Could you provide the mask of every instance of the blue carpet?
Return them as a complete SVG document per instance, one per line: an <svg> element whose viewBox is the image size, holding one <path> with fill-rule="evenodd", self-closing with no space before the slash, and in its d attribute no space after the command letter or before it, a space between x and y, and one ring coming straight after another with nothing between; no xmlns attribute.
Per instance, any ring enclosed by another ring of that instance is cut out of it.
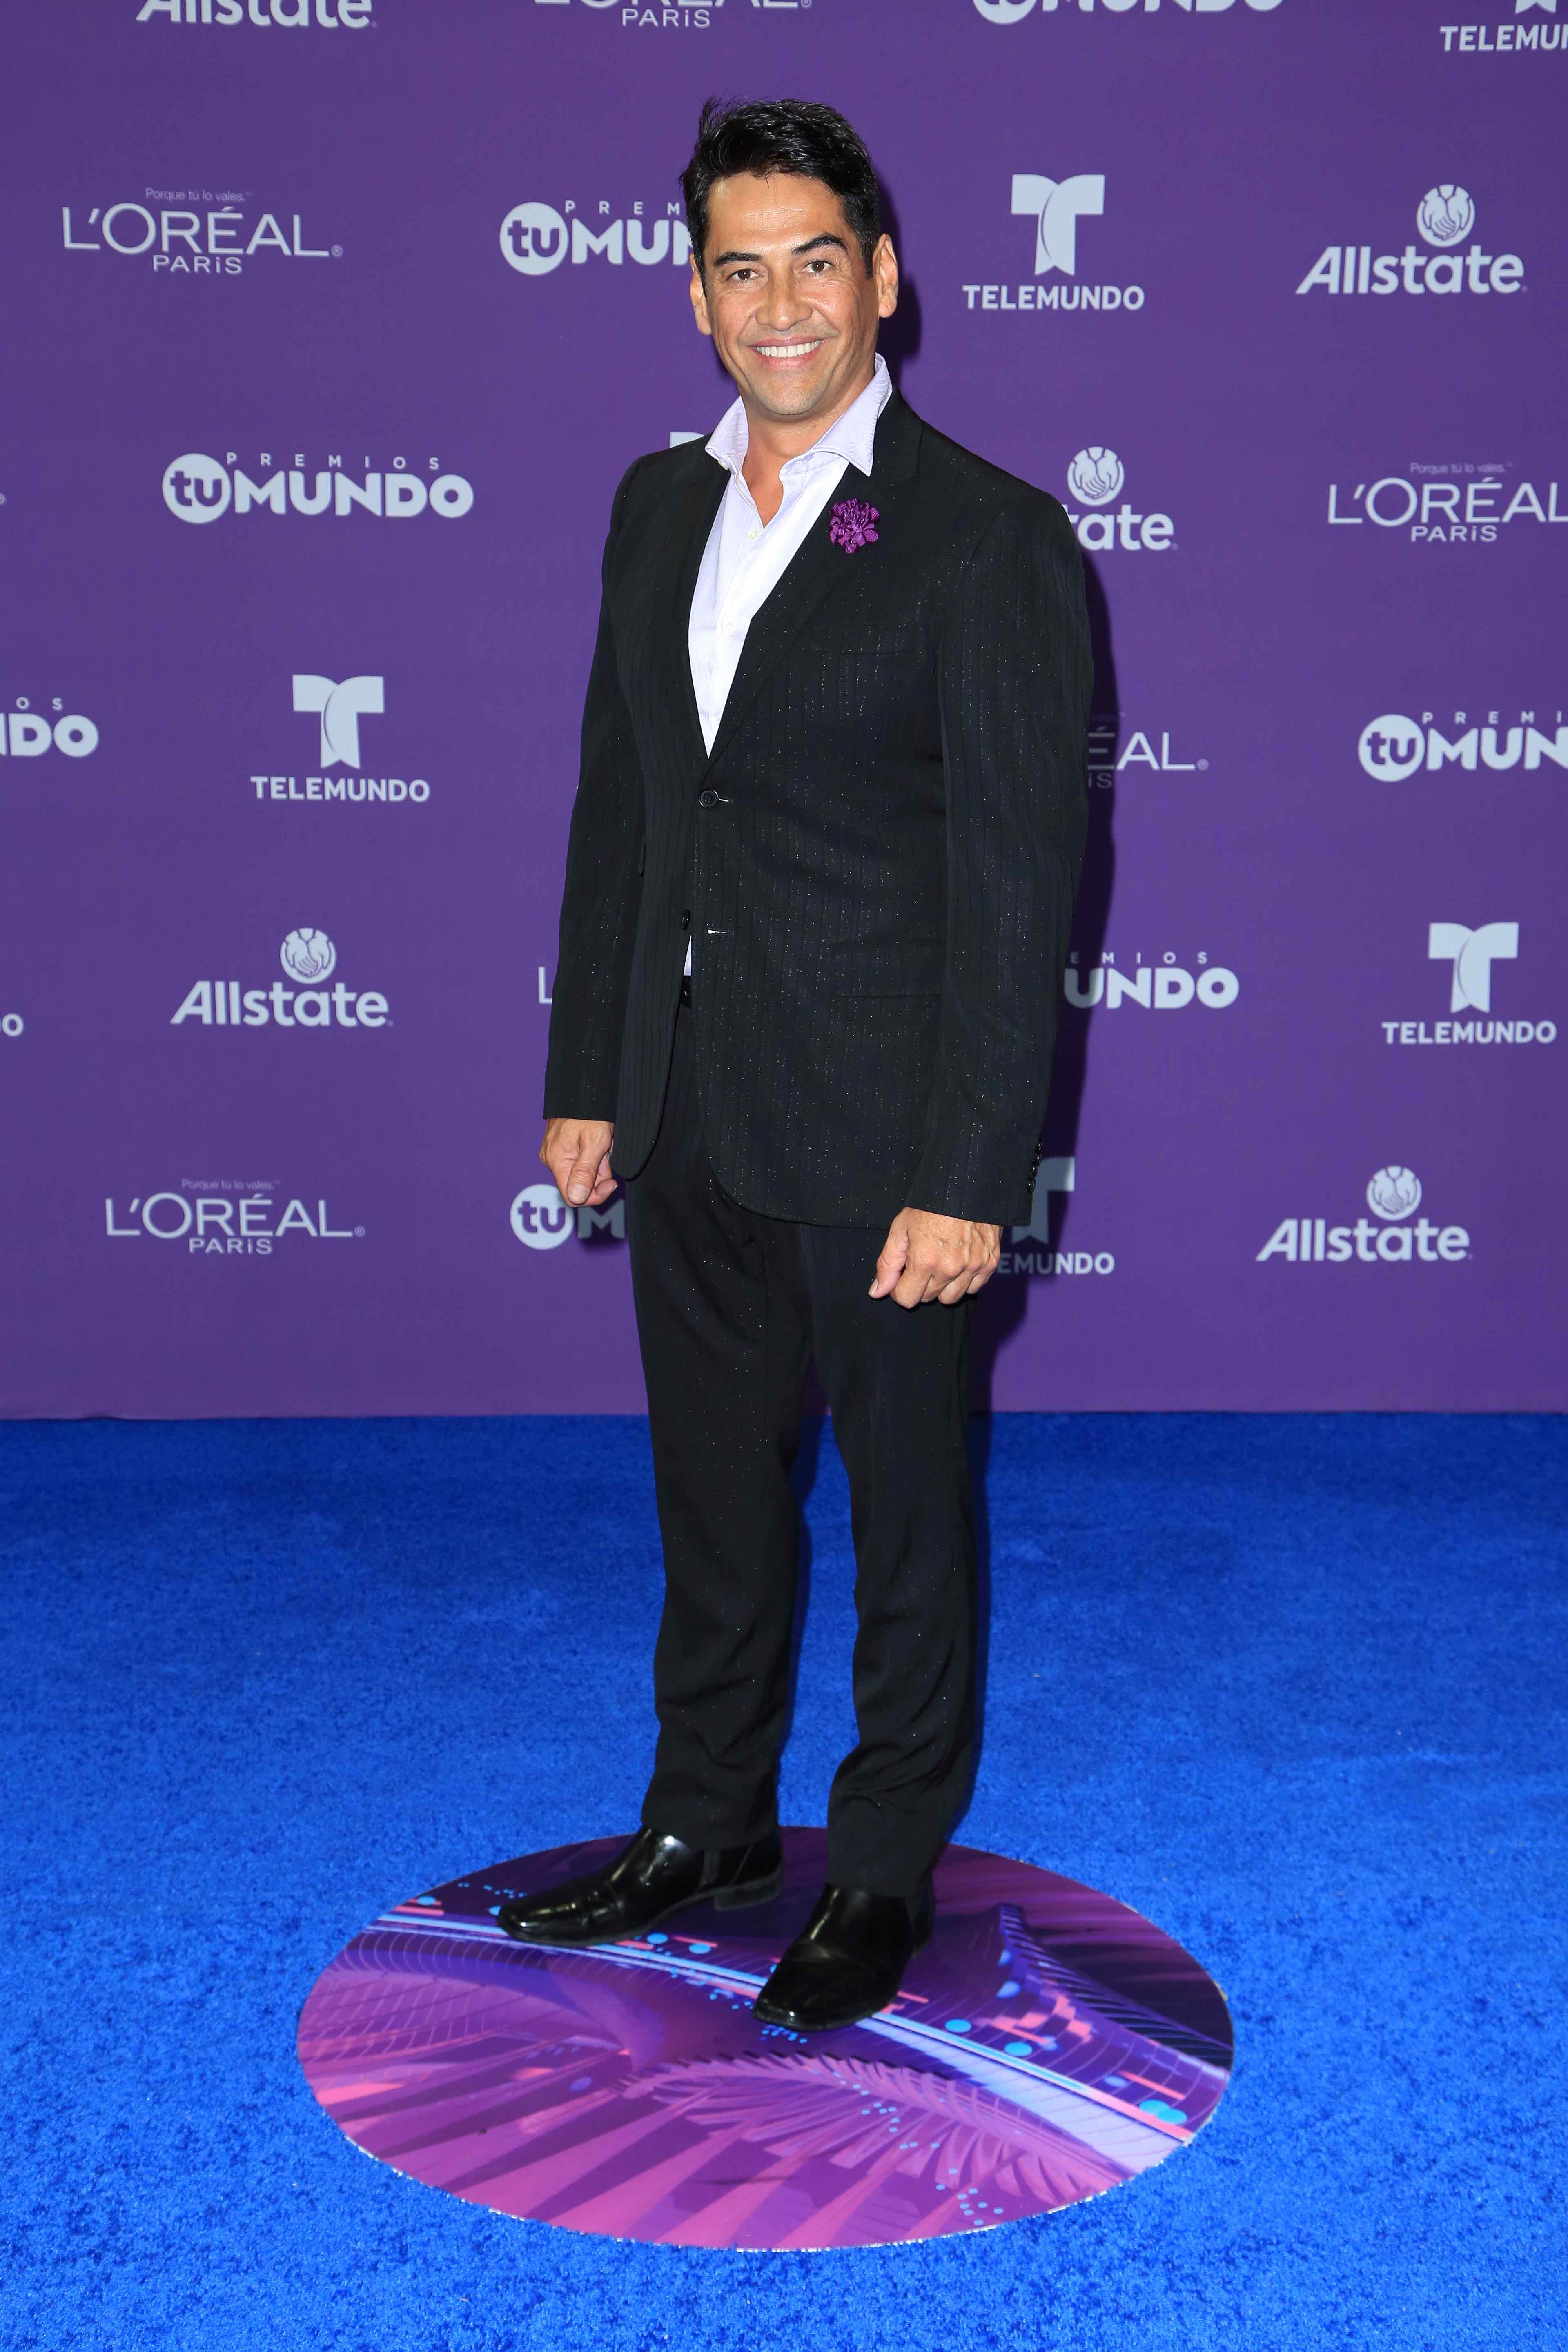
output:
<svg viewBox="0 0 1568 2352"><path fill-rule="evenodd" d="M16 1910L1 1991L6 2064L0 2336L6 2346L133 2352L783 2352L1363 2347L1518 2352L1568 2343L1563 2180L1563 1519L1568 1428L1555 1420L1005 1418L975 1426L988 1499L991 1638L984 1762L963 1838L1087 1879L1152 1916L1213 1969L1234 2005L1239 2068L1216 2124L1188 2151L1109 2198L981 2239L806 2257L692 2253L584 2239L465 2207L365 2159L314 2105L292 2055L296 2013L319 1969L384 1904L489 1859L633 1825L647 1758L657 1568L646 1426L632 1420L2 1427L5 1832ZM849 1583L843 1477L828 1435L814 1468L812 1589L784 1817L819 1821L830 1768L848 1742Z"/></svg>

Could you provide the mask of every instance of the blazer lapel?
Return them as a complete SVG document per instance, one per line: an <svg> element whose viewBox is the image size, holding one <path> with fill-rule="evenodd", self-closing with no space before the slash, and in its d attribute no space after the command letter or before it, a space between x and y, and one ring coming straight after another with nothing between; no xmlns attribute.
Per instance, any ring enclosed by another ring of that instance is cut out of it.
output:
<svg viewBox="0 0 1568 2352"><path fill-rule="evenodd" d="M689 616L702 556L728 483L727 469L701 451L701 459L680 487L670 520L668 547L675 565L673 583L668 565L663 564L652 624L657 674L668 679L698 767L707 760L691 675L689 643Z"/></svg>
<svg viewBox="0 0 1568 2352"><path fill-rule="evenodd" d="M710 761L720 758L756 695L823 601L847 578L848 555L829 538L835 505L851 497L888 509L889 520L902 485L914 476L921 424L896 392L877 421L871 478L852 465L847 466L836 491L782 576L752 621ZM859 551L857 561L876 562L875 547ZM690 588L681 615L683 630L689 614Z"/></svg>

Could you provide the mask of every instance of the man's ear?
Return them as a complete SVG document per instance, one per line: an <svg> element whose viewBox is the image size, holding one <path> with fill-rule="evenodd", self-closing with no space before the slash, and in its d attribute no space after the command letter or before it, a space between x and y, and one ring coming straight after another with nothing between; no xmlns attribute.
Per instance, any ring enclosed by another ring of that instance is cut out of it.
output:
<svg viewBox="0 0 1568 2352"><path fill-rule="evenodd" d="M706 289L697 258L694 253L691 257L689 290L697 326L702 334L711 338L712 329L709 314Z"/></svg>
<svg viewBox="0 0 1568 2352"><path fill-rule="evenodd" d="M878 283L879 316L884 318L893 315L897 306L899 289L899 268L889 237L884 233L879 239L872 257L872 274Z"/></svg>

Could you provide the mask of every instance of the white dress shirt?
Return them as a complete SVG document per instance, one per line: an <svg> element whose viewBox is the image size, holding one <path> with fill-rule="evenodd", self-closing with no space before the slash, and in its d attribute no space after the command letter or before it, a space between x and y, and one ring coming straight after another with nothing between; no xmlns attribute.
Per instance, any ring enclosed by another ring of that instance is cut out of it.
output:
<svg viewBox="0 0 1568 2352"><path fill-rule="evenodd" d="M712 751L752 621L818 520L850 463L871 477L876 423L893 389L886 364L879 353L872 380L858 397L810 448L781 467L782 501L773 519L764 526L742 473L749 440L744 403L737 397L705 446L709 455L726 467L731 477L708 540L697 580L689 623L689 659L706 751ZM685 971L692 970L689 945Z"/></svg>
<svg viewBox="0 0 1568 2352"><path fill-rule="evenodd" d="M750 443L744 404L737 397L705 446L709 455L726 467L731 477L703 553L689 622L689 653L694 689L707 751L712 750L751 622L781 577L835 491L848 463L871 475L876 421L893 392L886 363L878 354L872 381L849 407L806 452L786 461L781 468L782 503L770 522L763 524L742 470Z"/></svg>

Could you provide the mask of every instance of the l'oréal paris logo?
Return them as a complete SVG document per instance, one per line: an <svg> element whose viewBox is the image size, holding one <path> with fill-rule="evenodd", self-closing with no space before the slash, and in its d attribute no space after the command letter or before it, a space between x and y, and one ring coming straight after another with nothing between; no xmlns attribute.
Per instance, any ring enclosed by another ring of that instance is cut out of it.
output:
<svg viewBox="0 0 1568 2352"><path fill-rule="evenodd" d="M145 187L142 200L64 205L61 209L63 250L75 254L110 255L147 261L154 273L208 278L241 276L247 261L341 259L342 244L312 242L300 213L254 212L240 193Z"/></svg>
<svg viewBox="0 0 1568 2352"><path fill-rule="evenodd" d="M1568 524L1558 481L1537 469L1533 479L1509 480L1520 468L1500 461L1413 463L1407 475L1332 481L1329 484L1326 520L1331 529L1371 529L1373 544L1378 533L1399 533L1410 545L1477 547L1495 544L1507 529Z"/></svg>
<svg viewBox="0 0 1568 2352"><path fill-rule="evenodd" d="M290 1236L315 1242L364 1237L364 1225L346 1223L323 1197L293 1196L279 1207L280 1186L223 1181L184 1180L178 1188L104 1197L105 1236L118 1241L149 1239L182 1244L181 1255L207 1259L268 1258Z"/></svg>

